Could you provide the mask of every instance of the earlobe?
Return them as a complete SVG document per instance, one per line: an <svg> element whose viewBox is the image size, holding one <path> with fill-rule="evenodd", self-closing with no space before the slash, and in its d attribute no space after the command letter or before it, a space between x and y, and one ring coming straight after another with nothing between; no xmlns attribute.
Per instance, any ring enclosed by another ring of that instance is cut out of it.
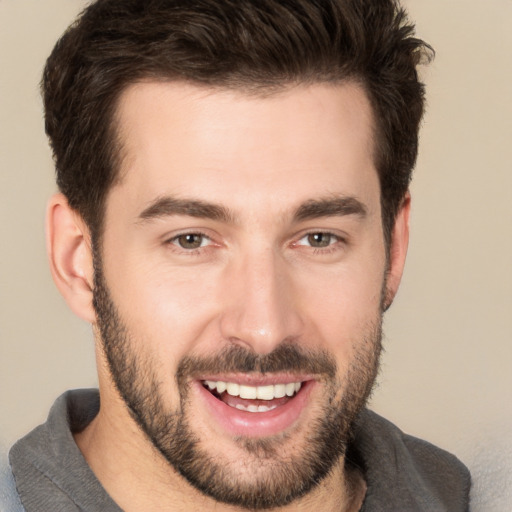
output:
<svg viewBox="0 0 512 512"><path fill-rule="evenodd" d="M91 323L95 322L95 315L92 302L93 294L93 259L89 231L85 223L76 211L70 208L65 196L61 194L55 194L50 200L47 207L46 228L46 234L47 250L51 272L56 285L73 312L83 319Z"/></svg>
<svg viewBox="0 0 512 512"><path fill-rule="evenodd" d="M383 309L387 310L393 301L399 287L405 264L409 240L409 224L411 197L408 191L403 200L395 221L390 242L388 267L386 283L386 292L383 303Z"/></svg>

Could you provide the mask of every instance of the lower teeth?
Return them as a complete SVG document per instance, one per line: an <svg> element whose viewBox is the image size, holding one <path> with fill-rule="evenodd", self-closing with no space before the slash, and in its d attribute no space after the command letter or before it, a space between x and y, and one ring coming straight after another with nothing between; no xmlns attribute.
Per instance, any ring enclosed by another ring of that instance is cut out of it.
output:
<svg viewBox="0 0 512 512"><path fill-rule="evenodd" d="M230 403L230 396L225 392L219 394L215 388L215 390L211 390L206 387L210 392L214 396L229 406L245 412L256 413L262 413L270 411L282 405L292 398L296 396L297 392L291 397L289 396L276 399L277 403L268 403L262 404L263 400L257 400L261 403L259 405L253 404L247 405L239 403ZM237 399L239 397L233 397L233 399ZM250 401L249 399L244 401Z"/></svg>
<svg viewBox="0 0 512 512"><path fill-rule="evenodd" d="M246 406L239 404L235 404L235 408L243 411L256 413L261 412L267 412L276 408L278 406L272 406L258 405L260 406L252 405Z"/></svg>

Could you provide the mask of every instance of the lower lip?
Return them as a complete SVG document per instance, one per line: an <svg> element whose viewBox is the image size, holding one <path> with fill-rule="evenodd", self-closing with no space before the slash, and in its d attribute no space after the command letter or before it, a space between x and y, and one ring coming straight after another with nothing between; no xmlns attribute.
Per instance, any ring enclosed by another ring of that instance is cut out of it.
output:
<svg viewBox="0 0 512 512"><path fill-rule="evenodd" d="M305 382L298 393L285 404L266 412L247 412L228 406L203 387L202 382L196 381L196 389L207 410L216 421L229 435L255 438L273 436L281 433L292 427L299 419L306 406L314 381Z"/></svg>

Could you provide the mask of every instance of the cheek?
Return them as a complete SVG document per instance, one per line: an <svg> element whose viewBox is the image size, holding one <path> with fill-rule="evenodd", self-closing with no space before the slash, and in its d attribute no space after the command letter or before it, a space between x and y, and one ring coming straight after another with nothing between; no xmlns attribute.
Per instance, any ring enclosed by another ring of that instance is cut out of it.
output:
<svg viewBox="0 0 512 512"><path fill-rule="evenodd" d="M168 370L174 369L181 357L189 354L199 345L213 339L219 340L213 320L216 314L215 306L218 302L218 280L215 275L207 275L203 272L193 271L162 271L156 272L149 266L140 265L138 269L132 267L128 278L121 281L112 292L116 294L116 302L134 338L142 340L145 346L154 354L156 353Z"/></svg>
<svg viewBox="0 0 512 512"><path fill-rule="evenodd" d="M236 287L229 281L234 278L225 266L192 265L174 268L157 258L152 260L132 249L123 252L129 256L121 260L106 262L106 268L110 270L106 276L113 299L133 338L141 344L148 353L159 358L164 373L173 375L179 361L184 355L214 353L222 341L219 319L226 313L225 309L237 304L230 295ZM380 313L380 304L384 270L384 261L382 247L365 247L340 265L296 265L292 263L281 271L287 274L284 280L287 290L279 300L291 300L290 307L295 308L303 323L302 342L326 349L346 359L350 357L355 342L360 338L370 323L374 323Z"/></svg>
<svg viewBox="0 0 512 512"><path fill-rule="evenodd" d="M315 274L311 273L304 277L301 288L302 308L309 317L309 325L316 331L311 335L321 340L327 350L331 350L348 360L354 348L368 332L369 328L379 321L381 310L380 306L384 275L384 265L369 266L361 262L356 265L347 266L328 273Z"/></svg>

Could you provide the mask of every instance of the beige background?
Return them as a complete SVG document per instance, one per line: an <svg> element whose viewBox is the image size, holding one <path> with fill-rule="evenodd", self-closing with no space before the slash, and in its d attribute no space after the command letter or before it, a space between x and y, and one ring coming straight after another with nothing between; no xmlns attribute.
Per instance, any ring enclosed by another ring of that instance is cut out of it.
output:
<svg viewBox="0 0 512 512"><path fill-rule="evenodd" d="M476 490L473 510L500 511L512 510L512 150L512 0L409 0L405 2L417 23L418 33L438 50L434 64L422 72L428 86L429 107L422 132L420 156L413 186L412 240L402 289L386 320L386 351L378 387L373 398L373 407L410 433L429 440L457 454L473 471ZM0 296L0 438L4 448L44 419L54 398L67 388L95 386L91 328L72 316L53 286L46 263L43 229L44 204L54 190L52 161L43 130L41 106L37 87L44 61L57 38L85 2L77 0L0 0Z"/></svg>

